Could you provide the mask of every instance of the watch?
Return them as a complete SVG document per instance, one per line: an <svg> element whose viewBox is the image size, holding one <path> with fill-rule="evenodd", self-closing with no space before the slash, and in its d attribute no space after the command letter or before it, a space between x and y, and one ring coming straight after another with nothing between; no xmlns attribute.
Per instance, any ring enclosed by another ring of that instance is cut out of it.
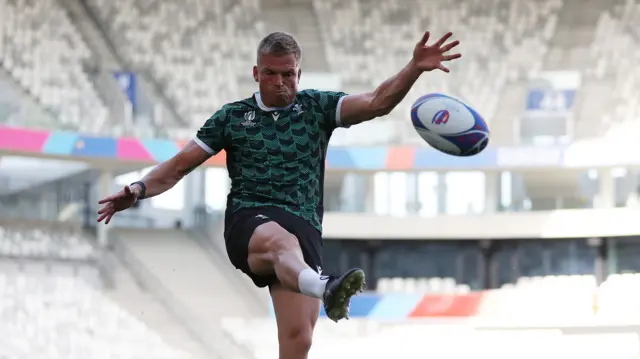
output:
<svg viewBox="0 0 640 359"><path fill-rule="evenodd" d="M141 192L137 199L140 200L145 198L146 192L146 185L141 181L138 181L131 183L130 186L137 185L141 188Z"/></svg>

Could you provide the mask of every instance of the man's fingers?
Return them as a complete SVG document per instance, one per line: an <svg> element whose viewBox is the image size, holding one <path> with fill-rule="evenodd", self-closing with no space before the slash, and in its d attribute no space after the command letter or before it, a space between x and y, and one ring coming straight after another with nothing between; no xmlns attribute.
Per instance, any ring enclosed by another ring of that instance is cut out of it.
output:
<svg viewBox="0 0 640 359"><path fill-rule="evenodd" d="M122 198L126 196L126 194L122 192L119 192L119 193L106 197L99 201L98 204L103 204L111 202L117 199Z"/></svg>
<svg viewBox="0 0 640 359"><path fill-rule="evenodd" d="M109 215L108 215L105 222L105 225L110 223L112 216L113 218L113 213Z"/></svg>
<svg viewBox="0 0 640 359"><path fill-rule="evenodd" d="M456 40L452 42L443 46L440 50L443 52L441 53L445 53L449 51L455 47L459 45L460 41Z"/></svg>
<svg viewBox="0 0 640 359"><path fill-rule="evenodd" d="M433 46L437 48L439 48L453 35L452 32L448 32L436 42Z"/></svg>
<svg viewBox="0 0 640 359"><path fill-rule="evenodd" d="M448 68L443 65L439 65L438 68L439 69L444 72L447 73L451 72L450 71L449 68Z"/></svg>
<svg viewBox="0 0 640 359"><path fill-rule="evenodd" d="M110 212L107 212L102 214L98 217L97 222L101 222L102 221L106 218L110 216Z"/></svg>
<svg viewBox="0 0 640 359"><path fill-rule="evenodd" d="M423 35L422 40L421 38L420 43L425 46L430 37L430 35L429 31L426 31Z"/></svg>
<svg viewBox="0 0 640 359"><path fill-rule="evenodd" d="M125 196L126 195L130 195L132 194L131 190L129 186L125 186L124 189Z"/></svg>
<svg viewBox="0 0 640 359"><path fill-rule="evenodd" d="M457 53L456 54L448 55L443 56L442 61L449 61L460 58L461 56L461 54Z"/></svg>

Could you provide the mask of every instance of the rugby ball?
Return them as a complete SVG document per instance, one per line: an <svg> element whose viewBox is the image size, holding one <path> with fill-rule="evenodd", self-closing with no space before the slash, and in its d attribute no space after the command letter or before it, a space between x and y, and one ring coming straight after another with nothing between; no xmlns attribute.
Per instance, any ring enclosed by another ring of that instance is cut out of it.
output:
<svg viewBox="0 0 640 359"><path fill-rule="evenodd" d="M415 101L411 109L411 119L414 127L420 136L432 147L446 154L457 156L473 156L484 150L489 143L489 130L485 121L474 109L457 99L446 95L434 93L423 96Z"/></svg>

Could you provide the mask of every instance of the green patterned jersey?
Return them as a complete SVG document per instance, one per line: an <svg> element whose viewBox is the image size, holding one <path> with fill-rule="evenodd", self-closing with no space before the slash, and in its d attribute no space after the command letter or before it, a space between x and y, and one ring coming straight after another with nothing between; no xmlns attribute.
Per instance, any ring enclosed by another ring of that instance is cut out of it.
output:
<svg viewBox="0 0 640 359"><path fill-rule="evenodd" d="M283 108L269 108L263 104L258 93L247 99L227 104L209 118L196 135L195 142L212 155L224 149L226 153L227 167L231 181L231 187L227 202L227 214L246 207L273 206L282 208L308 221L320 231L323 214L323 184L326 152L331 134L340 125L340 111L341 99L346 93L309 90L299 91L293 104Z"/></svg>

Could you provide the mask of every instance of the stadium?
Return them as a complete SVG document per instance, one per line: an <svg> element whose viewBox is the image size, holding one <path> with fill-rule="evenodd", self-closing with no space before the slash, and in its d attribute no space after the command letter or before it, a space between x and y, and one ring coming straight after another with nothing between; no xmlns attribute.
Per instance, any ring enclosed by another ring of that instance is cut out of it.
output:
<svg viewBox="0 0 640 359"><path fill-rule="evenodd" d="M267 290L259 290L228 262L223 237L223 218L229 186L224 153L217 154L164 195L140 202L107 226L95 224L99 198L123 188L178 152L208 117L225 103L249 96L258 89L251 75L258 41L270 31L285 31L296 36L303 48L301 87L355 93L371 90L403 66L420 34L454 32L464 57L446 73L425 74L397 109L383 118L334 133L327 154L324 199L324 272L339 272L356 266L367 271L367 291L351 301L351 320L333 324L321 311L309 358L357 358L559 358L640 359L640 85L640 2L633 0L0 0L0 359L176 358L265 359L278 357L276 326ZM433 150L417 135L408 118L412 101L432 91L452 95L477 108L492 129L490 146L475 157L452 157Z"/></svg>

